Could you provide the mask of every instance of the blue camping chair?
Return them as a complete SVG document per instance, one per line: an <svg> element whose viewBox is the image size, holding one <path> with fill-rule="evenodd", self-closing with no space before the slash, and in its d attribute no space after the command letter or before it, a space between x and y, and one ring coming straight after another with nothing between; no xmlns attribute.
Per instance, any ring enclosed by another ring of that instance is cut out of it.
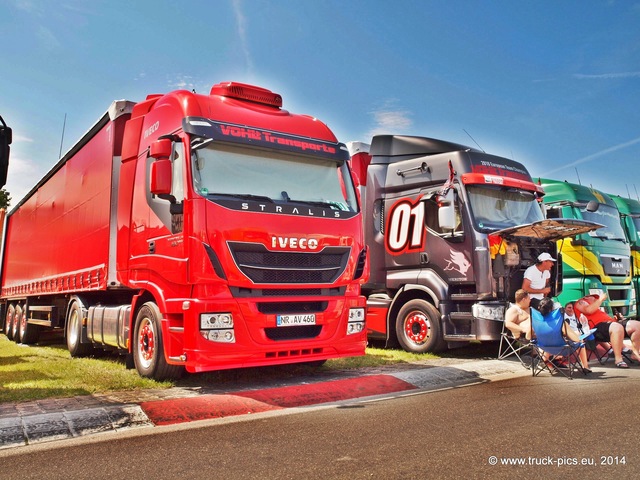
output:
<svg viewBox="0 0 640 480"><path fill-rule="evenodd" d="M536 308L531 308L531 319L534 338L532 342L535 353L532 363L532 375L535 376L546 370L552 374L557 372L572 380L574 371L582 371L578 357L580 349L584 347L583 339L591 335L592 330L581 336L579 342L572 342L564 337L563 332L564 315L561 309L557 309L544 316ZM558 357L562 357L566 362L566 368L561 368L554 363L545 359L545 353Z"/></svg>

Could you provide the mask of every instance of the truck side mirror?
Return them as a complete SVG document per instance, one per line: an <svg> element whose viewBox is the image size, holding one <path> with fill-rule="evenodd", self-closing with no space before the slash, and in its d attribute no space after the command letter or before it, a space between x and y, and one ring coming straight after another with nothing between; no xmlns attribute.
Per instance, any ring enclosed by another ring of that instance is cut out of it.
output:
<svg viewBox="0 0 640 480"><path fill-rule="evenodd" d="M172 166L171 162L167 157L162 159L156 160L151 164L150 183L150 190L152 194L162 197L171 194L172 182Z"/></svg>
<svg viewBox="0 0 640 480"><path fill-rule="evenodd" d="M9 146L12 142L12 129L6 125L6 124L0 116L0 188L2 188L6 183L9 161L10 148Z"/></svg>
<svg viewBox="0 0 640 480"><path fill-rule="evenodd" d="M444 196L439 197L438 222L441 231L450 230L454 230L456 226L455 197L454 199L455 190L451 188Z"/></svg>
<svg viewBox="0 0 640 480"><path fill-rule="evenodd" d="M172 150L172 143L170 139L166 138L161 138L153 142L150 147L150 156L155 159L167 159L171 156Z"/></svg>
<svg viewBox="0 0 640 480"><path fill-rule="evenodd" d="M597 201L593 200L592 200L588 202L586 206L586 210L589 212L595 212L599 209L599 205L600 205Z"/></svg>

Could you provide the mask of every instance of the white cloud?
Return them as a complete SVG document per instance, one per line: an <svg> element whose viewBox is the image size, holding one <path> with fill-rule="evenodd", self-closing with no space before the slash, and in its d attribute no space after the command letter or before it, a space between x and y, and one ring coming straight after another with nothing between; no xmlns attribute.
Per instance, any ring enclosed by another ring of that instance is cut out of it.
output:
<svg viewBox="0 0 640 480"><path fill-rule="evenodd" d="M17 9L40 16L43 16L44 12L42 7L39 3L29 0L18 0L14 2Z"/></svg>
<svg viewBox="0 0 640 480"><path fill-rule="evenodd" d="M613 79L636 78L640 78L640 72L622 72L618 73L614 73L592 74L574 74L573 77L580 79Z"/></svg>
<svg viewBox="0 0 640 480"><path fill-rule="evenodd" d="M191 90L196 87L193 81L193 77L189 75L179 75L174 79L169 81L170 88Z"/></svg>
<svg viewBox="0 0 640 480"><path fill-rule="evenodd" d="M566 168L574 167L600 157L639 143L640 143L640 138L637 138L630 141L610 147L587 156L581 158L571 163L563 165L563 166L553 170L546 173L551 174L557 172Z"/></svg>
<svg viewBox="0 0 640 480"><path fill-rule="evenodd" d="M403 133L407 133L414 123L411 118L411 112L406 110L394 109L388 104L387 106L372 112L375 122L375 124L371 130L366 134L365 138L370 138L378 134Z"/></svg>
<svg viewBox="0 0 640 480"><path fill-rule="evenodd" d="M248 46L247 33L247 23L246 18L242 9L242 4L241 0L233 0L232 4L236 20L237 31L240 39L240 43L247 67L250 73L253 71L253 63L251 54Z"/></svg>
<svg viewBox="0 0 640 480"><path fill-rule="evenodd" d="M33 143L34 140L32 138L23 136L21 135L16 135L15 132L12 136L12 145L15 145L15 143L25 142L29 143Z"/></svg>
<svg viewBox="0 0 640 480"><path fill-rule="evenodd" d="M4 188L9 194L11 198L9 209L18 204L21 199L34 187L34 179L41 178L46 172L42 167L29 160L27 160L15 155L12 149L7 179L7 183Z"/></svg>
<svg viewBox="0 0 640 480"><path fill-rule="evenodd" d="M52 51L59 49L61 46L60 42L51 30L45 27L41 26L37 29L36 35L40 42L47 50Z"/></svg>
<svg viewBox="0 0 640 480"><path fill-rule="evenodd" d="M211 87L209 83L201 81L198 79L190 75L178 74L172 79L168 80L168 85L170 89L181 89L185 90L194 91L197 93L204 93L208 94Z"/></svg>

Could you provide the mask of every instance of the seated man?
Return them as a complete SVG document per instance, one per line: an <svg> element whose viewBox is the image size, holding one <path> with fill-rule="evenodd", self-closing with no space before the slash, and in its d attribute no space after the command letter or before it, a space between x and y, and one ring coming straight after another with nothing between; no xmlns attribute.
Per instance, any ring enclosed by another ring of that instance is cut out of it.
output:
<svg viewBox="0 0 640 480"><path fill-rule="evenodd" d="M600 309L601 305L607 296L603 295L588 295L575 302L574 308L577 313L581 313L588 319L590 326L597 329L594 335L597 341L602 341L611 343L615 359L616 366L620 368L628 368L627 363L623 360L622 353L624 346L624 338L626 334L631 340L631 344L634 356L636 360L640 361L640 322L633 320L623 320L619 322L609 316L607 313Z"/></svg>
<svg viewBox="0 0 640 480"><path fill-rule="evenodd" d="M529 310L530 302L530 297L528 293L522 289L518 289L515 293L515 304L512 304L507 310L505 314L504 326L510 330L514 338L519 339L523 337L527 340L531 340L531 322Z"/></svg>

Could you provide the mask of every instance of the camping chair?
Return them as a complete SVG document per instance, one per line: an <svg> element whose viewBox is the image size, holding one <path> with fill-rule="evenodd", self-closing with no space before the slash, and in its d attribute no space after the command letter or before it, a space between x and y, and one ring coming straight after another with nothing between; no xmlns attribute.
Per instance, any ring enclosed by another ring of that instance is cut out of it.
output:
<svg viewBox="0 0 640 480"><path fill-rule="evenodd" d="M578 356L580 349L584 347L583 342L573 342L564 338L563 331L564 316L561 309L557 309L544 316L537 310L531 307L531 320L533 333L535 337L532 343L534 350L532 357L532 375L536 376L541 372L545 370L552 374L556 372L561 374L568 378L573 379L574 370L582 370L579 364ZM563 357L566 361L566 368L562 368L553 362L545 359L545 353L555 357ZM580 337L581 340L589 334Z"/></svg>
<svg viewBox="0 0 640 480"><path fill-rule="evenodd" d="M596 358L601 365L603 365L610 359L614 358L612 346L610 342L606 341L600 341L593 338L585 340L585 347L587 350L587 357L589 360L594 357ZM622 351L622 356L626 363L630 365L635 363L629 355L632 353L631 349L625 346Z"/></svg>
<svg viewBox="0 0 640 480"><path fill-rule="evenodd" d="M503 320L498 356L498 360L502 360L514 355L525 369L531 368L531 359L530 361L532 347L531 346L530 341L523 338L516 339L508 328L507 329ZM529 357L528 362L527 357Z"/></svg>

